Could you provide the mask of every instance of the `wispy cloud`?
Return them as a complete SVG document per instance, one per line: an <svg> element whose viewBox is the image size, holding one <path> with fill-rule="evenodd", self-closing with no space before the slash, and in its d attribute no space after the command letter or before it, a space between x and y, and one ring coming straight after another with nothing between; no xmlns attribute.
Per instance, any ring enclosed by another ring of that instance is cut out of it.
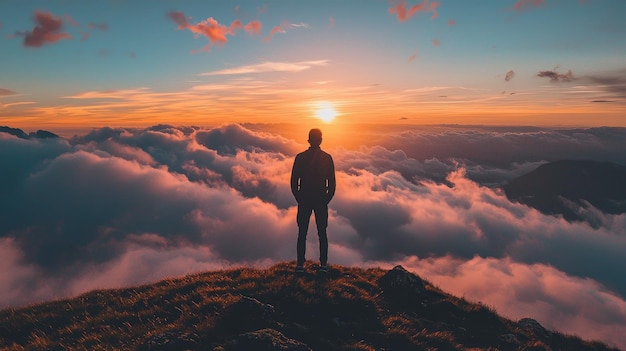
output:
<svg viewBox="0 0 626 351"><path fill-rule="evenodd" d="M108 30L108 24L105 22L99 23L101 24L90 22L87 26L87 28L92 29L97 29L103 31L104 31Z"/></svg>
<svg viewBox="0 0 626 351"><path fill-rule="evenodd" d="M388 9L388 13L395 14L400 22L406 21L416 13L421 12L428 12L432 13L431 18L436 19L438 16L437 8L440 4L436 1L429 3L429 0L425 0L421 3L416 4L408 8L407 7L406 0L400 0L396 1L392 1L393 5Z"/></svg>
<svg viewBox="0 0 626 351"><path fill-rule="evenodd" d="M276 26L271 29L269 34L268 35L268 36L263 39L264 42L268 42L272 40L273 36L278 33L286 33L287 29L298 28L310 28L310 25L309 25L305 23L291 23L287 21L283 21L279 26Z"/></svg>
<svg viewBox="0 0 626 351"><path fill-rule="evenodd" d="M0 97L3 96L7 96L14 95L18 94L16 92L8 89L2 88L0 88Z"/></svg>
<svg viewBox="0 0 626 351"><path fill-rule="evenodd" d="M56 16L49 12L36 11L33 18L36 24L36 26L31 31L25 30L27 31L16 32L14 36L20 36L24 37L22 46L38 48L44 45L54 43L64 39L70 39L72 38L70 34L66 32L62 32L63 20L60 16Z"/></svg>
<svg viewBox="0 0 626 351"><path fill-rule="evenodd" d="M262 25L260 21L256 20L250 22L244 26L244 29L247 33L252 34L259 35L261 31L262 27Z"/></svg>
<svg viewBox="0 0 626 351"><path fill-rule="evenodd" d="M545 2L545 0L518 0L512 7L512 9L518 11L522 11L543 6Z"/></svg>
<svg viewBox="0 0 626 351"><path fill-rule="evenodd" d="M270 72L297 72L309 69L318 66L324 66L328 64L329 60L318 60L314 61L288 62L265 62L258 64L241 66L234 68L202 73L203 76L218 75L227 75L244 74Z"/></svg>
<svg viewBox="0 0 626 351"><path fill-rule="evenodd" d="M590 75L584 78L591 80L593 83L600 84L600 87L606 91L622 98L626 98L626 71L623 71L612 74L602 75L593 74L595 75Z"/></svg>
<svg viewBox="0 0 626 351"><path fill-rule="evenodd" d="M72 26L80 26L80 24L72 18L73 17L68 14L65 14L64 16L67 23Z"/></svg>

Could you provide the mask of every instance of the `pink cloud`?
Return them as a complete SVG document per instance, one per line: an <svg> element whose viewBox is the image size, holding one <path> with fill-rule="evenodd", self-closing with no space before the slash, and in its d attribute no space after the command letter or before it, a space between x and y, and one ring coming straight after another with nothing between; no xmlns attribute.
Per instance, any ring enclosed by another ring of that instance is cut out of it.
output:
<svg viewBox="0 0 626 351"><path fill-rule="evenodd" d="M288 22L283 22L281 25L273 27L268 35L268 36L263 39L264 42L268 42L271 41L271 40L276 33L286 33L285 28L287 24L288 26Z"/></svg>
<svg viewBox="0 0 626 351"><path fill-rule="evenodd" d="M268 35L268 36L263 39L264 42L270 42L273 37L276 33L286 33L287 28L288 29L295 28L310 28L309 24L303 23L291 23L287 21L284 21L278 26L273 27Z"/></svg>
<svg viewBox="0 0 626 351"><path fill-rule="evenodd" d="M432 41L433 45L436 47L440 46L441 44L438 38L434 38Z"/></svg>
<svg viewBox="0 0 626 351"><path fill-rule="evenodd" d="M259 35L262 27L261 21L255 20L250 22L244 26L244 29L247 33L252 34Z"/></svg>
<svg viewBox="0 0 626 351"><path fill-rule="evenodd" d="M418 12L431 12L432 14L431 18L435 19L438 17L438 13L436 9L439 4L436 0L429 4L429 0L425 0L421 3L416 4L411 7L407 9L405 0L400 0L398 1L394 1L394 5L388 9L388 12L392 14L396 14L400 22L404 22Z"/></svg>
<svg viewBox="0 0 626 351"><path fill-rule="evenodd" d="M184 13L179 11L171 11L166 15L177 24L179 30L187 29L193 33L195 37L204 36L209 40L209 44L202 49L205 51L209 50L212 45L221 45L228 42L227 36L235 36L238 29L244 29L250 34L256 34L260 33L261 23L256 20L250 22L244 26L240 20L235 20L228 26L221 24L212 17L195 24L190 23Z"/></svg>
<svg viewBox="0 0 626 351"><path fill-rule="evenodd" d="M67 33L61 31L63 25L63 21L61 17L52 15L52 13L36 11L33 19L37 24L32 31L25 31L16 33L17 36L24 36L23 45L27 47L41 47L42 45L54 43L63 39L71 39L71 36Z"/></svg>
<svg viewBox="0 0 626 351"><path fill-rule="evenodd" d="M72 18L69 14L65 14L64 16L67 23L73 26L79 26L80 24Z"/></svg>
<svg viewBox="0 0 626 351"><path fill-rule="evenodd" d="M418 50L416 50L408 59L409 63L410 62L416 59L418 55Z"/></svg>
<svg viewBox="0 0 626 351"><path fill-rule="evenodd" d="M456 25L456 21L454 20L448 20L448 25L450 26L454 26Z"/></svg>
<svg viewBox="0 0 626 351"><path fill-rule="evenodd" d="M545 1L546 0L519 0L512 6L513 10L517 10L522 11L527 10L531 8L535 8L544 5Z"/></svg>

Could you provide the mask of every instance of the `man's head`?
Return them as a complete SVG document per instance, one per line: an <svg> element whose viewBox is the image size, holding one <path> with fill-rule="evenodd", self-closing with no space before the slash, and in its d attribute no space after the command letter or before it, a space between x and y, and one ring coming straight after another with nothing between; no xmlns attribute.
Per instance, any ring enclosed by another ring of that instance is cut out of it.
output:
<svg viewBox="0 0 626 351"><path fill-rule="evenodd" d="M309 132L308 141L311 146L318 146L321 144L322 140L322 133L320 129L314 128L316 129L311 129Z"/></svg>

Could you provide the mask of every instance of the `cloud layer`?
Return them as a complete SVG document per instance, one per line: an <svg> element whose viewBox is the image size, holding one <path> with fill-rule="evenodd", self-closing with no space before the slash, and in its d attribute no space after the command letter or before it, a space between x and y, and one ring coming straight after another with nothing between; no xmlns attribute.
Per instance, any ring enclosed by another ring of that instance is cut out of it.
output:
<svg viewBox="0 0 626 351"><path fill-rule="evenodd" d="M102 128L70 140L23 140L0 132L0 157L7 172L0 173L0 222L4 223L0 235L0 306L14 306L80 293L96 288L117 287L153 281L163 277L239 265L264 265L295 258L296 208L287 183L294 156L306 146L257 126L246 127L234 124L210 129L161 125L145 129ZM331 205L330 229L330 262L360 266L404 264L447 290L489 304L512 318L532 316L548 327L626 346L626 284L622 278L626 245L626 215L613 216L596 213L602 224L597 230L583 223L570 223L509 201L498 189L492 187L554 158L571 158L584 149L583 157L626 163L623 142L614 151L610 147L625 137L626 130L617 128L559 131L522 128L463 129L453 128L402 131L393 128L355 131L364 142L362 147L335 147L326 139L337 168L337 194ZM308 258L316 258L317 240L308 240Z"/></svg>

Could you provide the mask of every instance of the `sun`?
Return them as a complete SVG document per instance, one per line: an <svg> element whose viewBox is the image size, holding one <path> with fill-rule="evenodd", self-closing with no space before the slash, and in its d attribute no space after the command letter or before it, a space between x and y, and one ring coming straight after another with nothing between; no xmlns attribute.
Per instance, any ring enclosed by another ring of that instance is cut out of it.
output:
<svg viewBox="0 0 626 351"><path fill-rule="evenodd" d="M330 103L326 102L321 102L317 104L315 113L316 117L326 123L329 123L333 121L337 115L336 111Z"/></svg>

